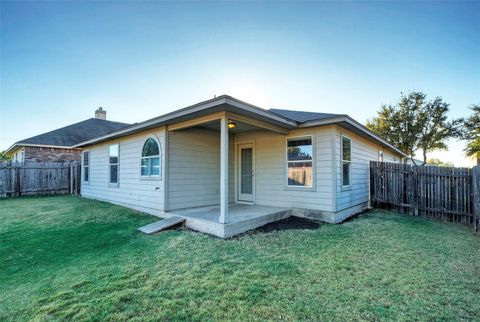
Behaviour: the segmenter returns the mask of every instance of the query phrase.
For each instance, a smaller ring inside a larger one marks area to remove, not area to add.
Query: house
[[[476,154],[478,155],[472,155],[474,156],[467,157],[468,161],[468,165],[466,166],[471,167],[480,166],[480,154]]]
[[[7,156],[11,157],[13,162],[69,162],[81,160],[80,149],[72,147],[79,143],[111,132],[125,127],[130,124],[115,122],[106,120],[106,111],[100,107],[95,112],[95,117],[48,132],[16,142],[10,147],[6,151]]]
[[[369,160],[400,162],[404,153],[347,115],[306,112],[276,109],[266,110],[229,96],[223,95],[86,141],[73,146],[82,149],[82,196],[111,202],[162,217],[179,216],[185,218],[187,227],[221,237],[228,237],[291,215],[314,218],[331,223],[338,223],[368,207],[369,195]]]

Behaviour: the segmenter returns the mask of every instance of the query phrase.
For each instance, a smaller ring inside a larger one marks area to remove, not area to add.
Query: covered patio
[[[194,230],[211,234],[223,238],[227,238],[289,216],[292,211],[288,208],[255,205],[255,161],[254,142],[237,142],[236,134],[250,132],[269,131],[284,135],[288,133],[287,129],[271,123],[226,111],[222,111],[182,122],[168,126],[170,169],[168,188],[172,191],[167,196],[169,208],[166,212],[166,216],[176,216],[186,218],[185,225]],[[189,178],[183,178],[178,174],[198,166],[198,172],[191,173]],[[185,183],[182,190],[178,180],[190,181],[194,188]],[[198,205],[208,199],[210,204]],[[199,198],[203,194],[208,194],[209,198]],[[197,198],[199,202],[188,202]],[[216,150],[209,150],[213,145]],[[178,162],[184,162],[181,167]],[[184,161],[190,159],[191,163]],[[192,144],[192,139],[197,141]],[[182,158],[175,155],[181,154]]]

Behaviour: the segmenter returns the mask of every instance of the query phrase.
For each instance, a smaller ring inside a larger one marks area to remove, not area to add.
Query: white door
[[[238,198],[239,201],[254,202],[254,154],[253,144],[240,144],[238,147]]]

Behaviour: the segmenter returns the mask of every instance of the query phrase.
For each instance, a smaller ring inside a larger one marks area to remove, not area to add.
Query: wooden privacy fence
[[[42,195],[69,194],[80,195],[80,189],[81,168],[79,163],[26,163],[0,162],[0,197],[4,197],[28,195]]]
[[[472,169],[431,166],[416,166],[404,164],[370,161],[370,199],[373,207],[385,208],[404,213],[409,213],[413,215],[419,215],[457,222],[473,226],[478,233],[480,226],[480,170],[478,166]]]

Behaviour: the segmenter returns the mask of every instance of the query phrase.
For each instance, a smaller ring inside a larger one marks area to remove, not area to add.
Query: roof
[[[326,113],[312,112],[300,111],[284,109],[279,109],[274,108],[267,110],[269,111],[287,118],[301,123],[308,121],[318,120],[330,118],[338,116],[344,116],[346,115],[338,114]]]
[[[278,109],[273,109],[267,110],[245,102],[227,95],[224,95],[205,101],[138,123],[132,125],[95,138],[78,143],[73,147],[81,147],[94,144],[157,127],[176,123],[217,112],[224,111],[230,112],[260,120],[287,130],[333,124],[336,124],[364,136],[401,155],[406,156],[403,152],[384,139],[380,137],[346,114],[339,114],[308,112]]]
[[[17,146],[41,146],[64,147],[72,147],[77,144],[84,141],[107,134],[130,125],[125,123],[111,121],[94,118],[92,118],[76,123],[51,131],[16,142],[6,151],[7,153]]]

